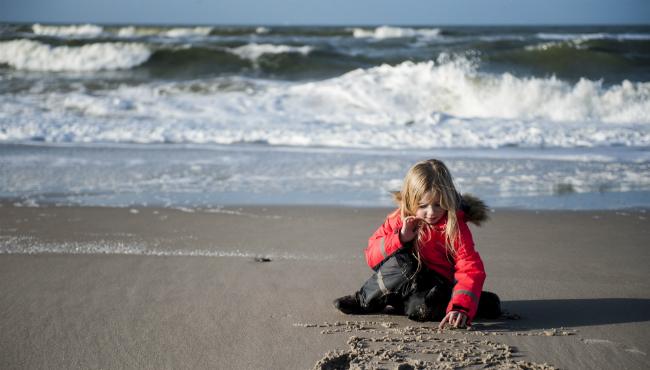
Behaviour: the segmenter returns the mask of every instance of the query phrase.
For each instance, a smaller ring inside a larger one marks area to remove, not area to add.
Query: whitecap
[[[116,30],[112,30],[118,37],[129,38],[133,37],[148,36],[160,35],[164,33],[166,29],[164,28],[158,27],[128,26],[124,26],[126,27],[121,27]]]
[[[207,36],[212,32],[213,28],[211,27],[179,27],[169,28],[161,27],[127,26],[126,27],[122,27],[116,30],[115,34],[119,37],[127,38],[145,36],[157,36],[171,38],[182,38],[198,36]]]
[[[62,37],[95,37],[99,35],[103,32],[103,28],[100,26],[90,24],[78,25],[58,26],[35,24],[32,27],[33,33],[40,35]]]
[[[59,46],[55,47],[35,41],[22,39],[10,41],[0,42],[0,63],[5,63],[16,69],[35,71],[90,71],[128,69],[140,65],[149,59],[151,52],[145,45],[137,43],[95,43],[76,47],[68,46]]]
[[[646,33],[619,33],[621,34],[613,33],[537,33],[535,37],[545,40],[557,40],[564,41],[581,40],[585,41],[592,40],[609,39],[622,41],[627,40],[650,40],[650,34]]]
[[[525,147],[588,147],[609,146],[650,147],[650,83],[624,81],[618,85],[606,86],[601,82],[583,79],[573,84],[556,78],[521,78],[507,73],[495,74],[479,72],[473,63],[465,59],[441,58],[438,62],[405,63],[356,70],[335,78],[320,81],[294,82],[256,80],[249,88],[230,90],[206,88],[197,93],[189,89],[174,88],[179,82],[122,87],[101,93],[53,93],[43,96],[22,96],[0,102],[2,125],[0,140],[28,140],[35,138],[49,142],[213,143],[220,144],[248,143],[316,147],[392,148],[403,149]],[[174,94],[160,94],[172,89]]]
[[[132,37],[139,36],[140,34],[137,28],[133,26],[126,26],[128,27],[123,27],[119,28],[117,32],[117,36],[122,37]]]
[[[295,46],[283,45],[263,44],[251,43],[239,47],[228,49],[228,51],[239,56],[240,58],[255,61],[261,56],[265,54],[297,53],[304,55],[308,55],[314,48],[310,46]]]
[[[175,38],[195,36],[205,36],[209,35],[212,30],[212,27],[195,27],[191,28],[173,28],[165,31],[161,34],[166,37]]]
[[[429,29],[417,29],[386,26],[382,26],[371,30],[360,28],[356,28],[352,29],[353,35],[356,38],[371,38],[378,39],[401,38],[413,37],[434,38],[440,36],[441,30],[437,28]]]

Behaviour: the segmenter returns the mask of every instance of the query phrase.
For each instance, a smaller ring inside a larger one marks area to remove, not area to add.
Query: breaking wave
[[[650,40],[650,34],[646,33],[585,33],[581,34],[571,33],[537,33],[536,35],[539,39],[548,40],[561,40],[565,41],[574,40],[600,40],[604,39],[624,41],[625,40]]]
[[[284,45],[262,44],[252,43],[249,44],[229,49],[229,51],[244,59],[255,61],[261,56],[265,54],[299,53],[297,54],[307,55],[314,49],[309,46],[292,46]]]
[[[35,41],[22,39],[4,42],[0,42],[0,63],[7,64],[12,67],[20,70],[39,71],[51,71],[55,72],[66,71],[92,71],[126,69],[140,65],[149,59],[151,52],[144,44],[134,43],[94,43],[76,47],[72,46],[52,46]]]
[[[180,38],[196,36],[207,36],[213,31],[213,27],[158,27],[128,26],[116,28],[114,27],[104,27],[91,24],[59,26],[51,25],[34,24],[31,28],[33,33],[37,35],[58,37],[65,38],[91,38],[95,37],[115,35],[119,37],[156,36],[174,38]]]
[[[34,24],[32,28],[33,33],[39,35],[62,37],[95,37],[103,33],[103,28],[100,26],[89,24],[79,25],[57,26]]]
[[[443,148],[542,147],[650,146],[650,83],[625,82],[605,87],[602,82],[583,79],[573,84],[556,78],[520,78],[508,73],[494,74],[479,72],[474,64],[466,59],[441,58],[438,62],[404,63],[357,70],[329,80],[306,82],[286,82],[236,78],[203,81],[200,87],[182,87],[184,83],[174,82],[122,87],[105,92],[51,93],[45,99],[26,96],[1,103],[0,108],[6,115],[0,130],[0,140],[10,141],[33,140],[56,142],[214,143],[220,144],[255,143],[281,145],[380,148]]]
[[[148,28],[128,26],[121,28],[116,32],[119,37],[155,36],[174,38],[181,38],[197,36],[206,36],[210,34],[212,30],[211,27],[173,28],[169,29],[153,28]]]
[[[381,26],[370,30],[362,28],[356,28],[352,29],[353,35],[356,38],[370,38],[379,39],[402,38],[412,37],[435,38],[440,36],[441,30],[437,28],[429,29],[421,29],[405,28],[385,26]]]

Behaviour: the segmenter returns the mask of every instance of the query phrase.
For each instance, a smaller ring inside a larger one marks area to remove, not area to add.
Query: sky
[[[650,0],[403,0],[399,1],[379,0],[0,0],[0,22],[83,23],[118,24],[176,24],[243,25],[460,25],[596,24],[650,24]]]

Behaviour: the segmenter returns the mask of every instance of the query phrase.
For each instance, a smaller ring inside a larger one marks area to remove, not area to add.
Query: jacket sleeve
[[[456,243],[456,248],[455,269],[454,276],[455,284],[452,291],[452,297],[447,308],[447,312],[454,310],[459,310],[465,312],[468,316],[469,323],[475,317],[477,310],[481,292],[486,276],[484,266],[479,254],[474,248],[474,244],[470,230],[466,223],[461,221],[459,224],[459,237]]]
[[[367,248],[365,250],[365,255],[366,261],[370,268],[374,269],[385,259],[393,254],[402,247],[402,245],[399,239],[399,235],[402,225],[399,210],[389,214],[383,224],[377,229],[369,239]]]

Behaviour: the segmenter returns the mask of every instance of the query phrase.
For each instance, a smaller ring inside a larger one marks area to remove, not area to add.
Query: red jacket
[[[456,309],[466,312],[470,321],[475,317],[481,292],[486,275],[481,258],[474,248],[474,244],[471,233],[467,225],[462,211],[457,211],[459,235],[454,246],[456,252],[455,259],[451,262],[447,257],[445,242],[445,229],[447,217],[443,217],[437,224],[432,227],[428,240],[420,249],[420,256],[425,266],[434,271],[454,284],[452,296],[447,308],[447,312]],[[378,228],[370,238],[365,253],[366,261],[372,269],[403,246],[399,239],[399,233],[403,223],[398,209],[396,211],[388,215],[383,225]]]

